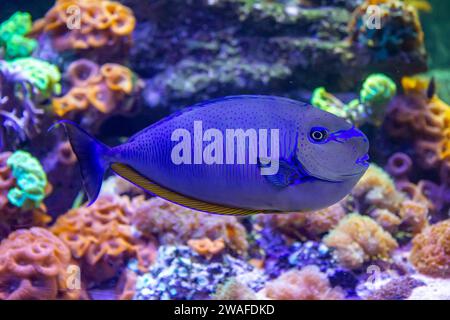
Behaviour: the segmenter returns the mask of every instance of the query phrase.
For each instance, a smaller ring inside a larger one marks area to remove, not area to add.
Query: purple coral
[[[2,127],[0,134],[0,150],[4,150],[6,145],[14,145],[22,141],[39,133],[39,126],[40,116],[45,112],[37,108],[33,102],[37,93],[36,89],[19,70],[10,67],[4,61],[0,61],[0,112]]]

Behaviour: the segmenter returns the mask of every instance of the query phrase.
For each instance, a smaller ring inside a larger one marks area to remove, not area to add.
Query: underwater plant
[[[32,22],[31,15],[26,12],[17,11],[9,19],[0,24],[0,57],[6,60],[10,60],[21,57],[29,57],[36,48],[38,44],[35,39],[27,38],[26,35],[32,30]]]
[[[378,126],[382,125],[388,104],[396,93],[396,86],[392,79],[383,74],[371,74],[364,82],[359,94],[359,99],[355,99],[346,104],[330,93],[327,92],[325,88],[321,87],[315,89],[312,95],[311,104],[321,109],[332,113],[340,117],[346,118],[356,125],[360,126],[366,122],[370,122]]]
[[[70,268],[78,268],[72,259],[69,248],[57,237],[47,230],[42,228],[34,227],[35,228],[18,230],[12,233],[4,240],[0,243],[0,300],[23,300],[46,299],[52,300],[57,299],[78,299],[87,297],[85,292],[81,287],[81,283],[77,288],[76,278],[72,281],[68,279],[71,274]],[[72,284],[75,288],[69,288]]]

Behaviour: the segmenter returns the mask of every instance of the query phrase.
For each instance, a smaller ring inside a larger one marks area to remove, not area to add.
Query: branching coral
[[[135,209],[132,218],[132,222],[135,227],[145,235],[157,238],[161,244],[171,244],[175,243],[186,244],[188,240],[195,239],[209,238],[213,241],[219,239],[223,239],[226,247],[240,254],[246,253],[248,245],[245,228],[235,217],[228,216],[210,215],[173,204],[160,198],[152,198],[146,201],[144,197],[134,197],[132,202]]]
[[[69,248],[58,238],[48,231],[44,229],[35,227],[28,230],[25,229],[16,231],[9,235],[0,245],[0,299],[78,299],[84,296],[81,286],[72,288],[73,283],[70,278],[69,267],[73,265]]]
[[[39,34],[48,35],[52,40],[53,45],[58,51],[75,50],[80,52],[89,53],[102,49],[101,54],[105,56],[111,56],[112,53],[118,53],[122,54],[128,49],[131,39],[131,35],[135,26],[135,19],[131,10],[118,2],[102,0],[97,1],[81,0],[58,0],[55,4],[47,13],[44,18],[35,22],[32,33],[35,35]]]
[[[15,13],[7,20],[0,25],[0,51],[3,51],[4,59],[9,60],[19,57],[25,57],[30,56],[37,46],[37,41],[26,37],[27,33],[31,32],[32,24],[31,16],[29,13],[19,12],[19,11]],[[3,54],[0,52],[0,58]]]
[[[72,63],[69,67],[66,74],[72,86],[70,90],[63,96],[58,98],[54,98],[52,102],[54,112],[59,116],[74,117],[82,112],[84,121],[91,114],[91,125],[99,127],[98,118],[115,113],[120,113],[125,114],[131,112],[133,107],[133,94],[139,90],[140,86],[135,76],[131,70],[119,64],[108,63],[101,66],[89,60],[81,59]]]
[[[390,78],[383,74],[371,74],[364,82],[360,91],[360,95],[359,100],[355,99],[346,104],[327,91],[322,87],[317,88],[313,93],[311,100],[312,105],[341,117],[346,118],[356,125],[361,125],[367,122],[371,122],[379,126],[383,121],[388,103],[392,99],[396,92],[396,85]]]
[[[413,247],[411,251],[410,260],[419,272],[431,276],[449,278],[450,276],[450,220],[445,220],[427,228],[413,239]]]
[[[0,60],[0,115],[2,119],[2,141],[1,145],[5,146],[17,144],[18,141],[35,137],[41,130],[40,124],[44,115],[44,111],[41,107],[40,103],[51,95],[59,93],[59,88],[60,73],[56,67],[44,61],[32,58],[22,58],[8,62]]]
[[[127,197],[111,196],[103,196],[96,201],[92,206],[74,209],[59,217],[51,228],[51,231],[63,240],[71,250],[73,257],[79,261],[86,278],[95,282],[100,282],[116,276],[128,258],[135,255],[135,240],[132,234],[132,230],[128,213],[129,207],[129,200]]]
[[[43,197],[51,191],[51,187],[47,184],[39,163],[35,163],[38,161],[22,151],[17,151],[14,158],[10,152],[0,153],[0,239],[4,238],[7,234],[19,228],[34,226],[44,226],[52,220],[46,213],[46,209],[42,202]],[[23,163],[17,163],[18,159],[24,155],[26,161]],[[16,177],[10,164],[13,163],[17,177]],[[18,180],[21,181],[19,186]]]
[[[328,246],[336,249],[336,255],[340,263],[346,267],[353,269],[359,268],[367,261],[379,259],[385,260],[389,259],[392,252],[398,246],[396,240],[386,231],[372,219],[369,217],[356,214],[351,214],[340,221],[337,227],[330,232],[324,239],[324,243]]]
[[[423,33],[416,9],[400,1],[394,0],[385,1],[373,0],[367,0],[360,6],[355,11],[349,25],[350,40],[353,45],[367,47],[373,54],[373,60],[378,61],[387,59],[402,52],[407,52],[415,50],[423,44]],[[376,20],[379,16],[379,21]]]
[[[284,273],[278,278],[267,283],[265,287],[265,293],[269,298],[279,300],[339,300],[344,299],[345,295],[339,287],[332,288],[326,275],[319,270],[316,266],[308,266],[300,270],[291,270]]]

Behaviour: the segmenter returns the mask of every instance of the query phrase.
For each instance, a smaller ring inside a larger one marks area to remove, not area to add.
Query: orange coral
[[[411,251],[410,260],[417,269],[420,272],[427,275],[438,277],[450,278],[450,219],[449,219],[433,225],[427,228],[413,239],[413,247]]]
[[[73,264],[69,248],[58,238],[48,231],[41,228],[35,227],[28,230],[19,230],[12,233],[0,244],[0,299],[78,299],[85,296],[85,294],[80,287],[75,289],[69,289],[71,283],[68,271]]]
[[[265,287],[265,292],[268,298],[279,300],[340,300],[345,298],[345,295],[339,287],[332,288],[326,274],[322,273],[317,266],[307,266],[300,270],[291,270],[284,273],[278,278],[267,283]]]
[[[209,258],[222,252],[225,248],[225,244],[223,239],[217,239],[213,241],[212,241],[208,238],[204,238],[200,239],[192,239],[187,242],[188,245],[195,251],[199,254],[208,258]]]
[[[65,242],[70,249],[74,258],[79,261],[84,271],[86,278],[98,282],[114,277],[118,272],[128,258],[135,255],[136,250],[128,213],[129,207],[129,199],[126,197],[102,196],[91,206],[74,209],[59,217],[50,230]]]
[[[417,77],[410,78],[406,77],[402,79],[402,84],[405,95],[396,98],[393,102],[387,120],[387,130],[391,136],[407,139],[413,139],[415,149],[418,155],[418,163],[425,169],[439,168],[443,162],[450,162],[450,107],[435,95],[429,98],[427,93],[429,85],[429,81],[423,78]]]
[[[336,255],[340,263],[346,267],[356,269],[362,266],[365,262],[376,259],[381,259],[385,260],[389,259],[392,252],[398,245],[395,239],[379,225],[375,221],[369,217],[356,214],[350,214],[339,222],[339,223],[324,239],[324,243],[328,246],[336,249]]]
[[[139,87],[136,83],[135,77],[131,70],[121,65],[110,63],[100,66],[89,60],[81,59],[72,63],[68,68],[67,75],[73,87],[62,97],[53,99],[52,103],[54,112],[61,117],[69,113],[94,109],[103,114],[108,114],[112,112],[119,112],[124,113],[129,112],[131,106],[124,102],[129,95]]]
[[[245,253],[248,248],[248,243],[246,237],[246,231],[243,225],[235,217],[229,216],[212,215],[186,208],[172,203],[156,197],[148,200],[141,196],[133,198],[132,203],[134,210],[132,217],[133,225],[146,236],[157,238],[160,244],[187,243],[188,240],[195,239],[208,238],[212,240],[223,239],[226,247],[238,253]]]
[[[36,35],[44,33],[50,35],[55,48],[61,51],[68,50],[89,51],[101,48],[105,49],[103,52],[113,49],[123,53],[123,49],[128,49],[131,41],[131,34],[135,27],[136,22],[132,11],[128,8],[118,2],[102,0],[95,1],[81,0],[57,0],[55,4],[47,13],[45,17],[35,22],[33,29],[32,34]]]
[[[8,235],[12,231],[21,228],[33,226],[46,226],[51,221],[51,217],[46,212],[46,208],[44,204],[41,204],[39,208],[28,210],[12,205],[7,198],[8,191],[16,186],[16,182],[11,169],[7,164],[7,160],[11,156],[11,152],[5,152],[0,154],[0,240]],[[48,184],[46,188],[46,194],[51,193],[51,186]]]

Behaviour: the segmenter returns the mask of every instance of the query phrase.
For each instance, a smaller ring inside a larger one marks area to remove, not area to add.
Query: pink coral
[[[342,290],[338,287],[332,288],[326,275],[327,274],[322,273],[317,266],[307,266],[300,270],[290,270],[282,274],[277,278],[267,283],[265,287],[265,293],[269,298],[279,300],[339,300],[344,299],[345,296]]]

